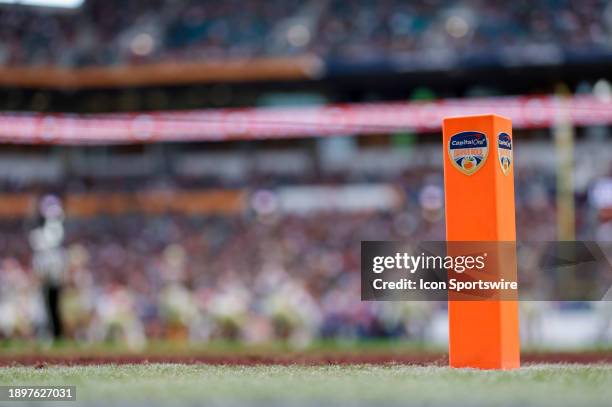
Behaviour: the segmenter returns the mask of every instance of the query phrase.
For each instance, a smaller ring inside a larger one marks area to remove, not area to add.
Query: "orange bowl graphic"
[[[448,153],[453,164],[458,170],[467,175],[472,175],[481,168],[488,155],[488,141],[485,134],[477,131],[465,131],[453,135],[450,138],[448,146]]]
[[[467,170],[473,170],[476,165],[475,159],[472,157],[467,157],[463,159],[462,163],[462,167]]]

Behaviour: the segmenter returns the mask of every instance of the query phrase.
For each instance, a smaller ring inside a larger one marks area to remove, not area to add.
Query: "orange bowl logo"
[[[457,169],[467,175],[472,175],[482,167],[488,155],[488,140],[484,133],[473,131],[468,131],[454,134],[450,139],[448,149],[450,160]]]
[[[506,133],[501,132],[498,136],[498,156],[501,169],[504,175],[508,175],[510,171],[512,164],[513,159],[512,152],[512,141],[510,136]]]

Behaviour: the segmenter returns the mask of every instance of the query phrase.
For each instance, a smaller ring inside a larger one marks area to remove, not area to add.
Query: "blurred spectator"
[[[525,63],[559,62],[565,56],[600,55],[611,51],[612,6],[601,0],[570,1],[566,0],[520,1],[497,3],[480,0],[453,1],[449,0],[407,1],[393,0],[324,1],[270,0],[227,1],[159,0],[149,1],[87,0],[81,9],[71,12],[54,12],[49,10],[16,6],[0,7],[0,65],[37,65],[52,64],[66,66],[103,65],[184,60],[198,60],[243,57],[289,56],[298,53],[312,52],[324,57],[360,62],[392,57],[406,61],[415,66],[451,66],[460,59],[476,64],[496,59],[514,64]]]
[[[338,209],[300,213],[284,213],[276,206],[265,212],[250,211],[233,215],[193,215],[174,213],[153,216],[137,213],[65,220],[66,271],[61,305],[63,329],[70,339],[88,341],[123,341],[134,347],[142,346],[146,338],[163,338],[178,341],[205,341],[215,339],[258,342],[274,339],[301,345],[318,338],[367,338],[404,336],[419,341],[426,341],[432,313],[444,304],[428,303],[392,303],[360,302],[359,241],[367,240],[444,240],[443,200],[440,173],[430,169],[416,170],[395,177],[384,176],[384,181],[403,193],[402,205],[394,209],[345,211]],[[0,338],[31,338],[39,336],[46,322],[40,290],[41,276],[32,272],[34,252],[23,249],[24,229],[14,222],[4,221],[0,236]],[[517,177],[517,231],[519,240],[555,240],[554,177],[545,171],[522,168]],[[536,343],[539,334],[533,329],[539,317],[533,306],[526,321],[528,338]],[[594,239],[599,225],[581,221],[577,232],[581,238]],[[522,267],[537,269],[539,252],[533,250],[521,256]],[[577,217],[585,220],[593,210],[588,199],[577,200]],[[331,179],[320,178],[316,181],[330,186],[363,181],[353,178],[349,182],[337,174]],[[265,185],[305,183],[301,178],[274,180],[269,177]],[[256,180],[244,180],[255,191],[260,190]],[[89,184],[95,191],[96,183]]]

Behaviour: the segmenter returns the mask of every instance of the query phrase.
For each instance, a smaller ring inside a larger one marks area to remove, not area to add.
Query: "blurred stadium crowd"
[[[393,177],[359,178],[338,175],[315,178],[316,183],[332,189],[348,185],[383,182],[398,193],[399,204],[383,208],[365,208],[355,204],[368,197],[356,193],[341,206],[324,208],[314,201],[310,209],[302,199],[293,211],[279,204],[279,189],[284,185],[311,185],[314,180],[293,176],[242,179],[247,190],[247,208],[243,213],[200,215],[173,212],[155,215],[142,213],[104,214],[83,218],[66,218],[61,233],[64,242],[60,249],[65,262],[61,273],[52,277],[37,272],[36,237],[29,222],[22,220],[3,221],[0,239],[0,338],[33,338],[46,335],[48,323],[43,297],[44,279],[55,278],[63,285],[60,304],[64,336],[83,341],[116,340],[138,346],[151,339],[191,340],[196,342],[220,339],[256,342],[283,339],[299,345],[320,338],[344,338],[353,339],[407,337],[417,341],[426,339],[433,313],[444,308],[445,304],[426,302],[360,302],[360,248],[358,242],[362,240],[443,240],[445,235],[442,175],[438,169],[422,168]],[[517,240],[552,240],[556,238],[554,172],[536,168],[522,168],[517,177]],[[607,180],[607,203],[612,209],[612,196],[609,189],[612,172],[605,177],[589,175],[587,189],[576,193],[577,237],[612,241],[612,217],[603,216],[589,192],[596,183]],[[165,182],[166,193],[184,188],[191,181],[177,179],[173,185]],[[88,188],[100,191],[107,187],[93,183]],[[50,205],[60,205],[53,198]]]
[[[60,331],[65,338],[93,342],[113,340],[139,346],[152,339],[204,341],[219,339],[259,342],[277,339],[299,344],[322,338],[355,339],[405,337],[418,341],[427,339],[434,314],[446,305],[428,302],[360,302],[360,240],[445,240],[444,202],[439,145],[416,142],[412,134],[396,134],[385,140],[388,150],[361,154],[355,146],[324,144],[329,140],[293,141],[304,149],[297,155],[267,151],[260,157],[242,141],[224,149],[223,157],[188,156],[190,145],[183,150],[169,145],[142,146],[142,157],[118,159],[111,147],[97,158],[84,153],[79,160],[69,161],[73,151],[43,147],[32,160],[26,148],[7,149],[0,161],[0,339],[32,339],[50,336],[49,291],[59,286]],[[80,9],[66,10],[0,5],[0,67],[47,66],[73,67],[209,61],[233,58],[286,57],[307,54],[318,56],[331,67],[390,63],[397,72],[435,68],[447,74],[458,68],[492,64],[508,66],[557,65],[570,61],[602,63],[612,57],[612,3],[601,0],[518,0],[510,2],[431,0],[412,2],[397,0],[223,0],[86,0]],[[517,240],[557,240],[556,155],[550,136],[526,132],[517,169]],[[612,175],[609,128],[595,127],[580,130],[577,144],[591,144],[590,150],[575,150],[576,239],[612,241]],[[156,109],[179,109],[184,100],[193,100],[193,106],[258,103],[255,98],[219,85],[209,92],[179,93],[169,103],[162,91],[140,97],[127,88],[117,101],[103,92],[77,102],[79,106],[89,100],[100,111]],[[239,191],[246,203],[238,209],[205,212],[210,189]],[[23,195],[42,197],[51,192],[59,197],[41,199],[41,209],[53,212],[53,220],[38,218],[24,203]],[[42,92],[34,96],[30,110],[62,109]],[[527,333],[537,328],[537,306],[526,310]],[[610,99],[610,83],[600,80],[592,92]],[[612,310],[608,310],[599,339],[612,327]],[[413,99],[434,99],[434,93],[415,89]],[[83,210],[75,212],[68,200],[80,194]],[[178,150],[186,153],[173,164],[164,160]],[[179,193],[192,190],[206,193],[179,200]],[[62,166],[73,172],[83,171],[79,177],[64,176]],[[489,89],[469,86],[468,96]],[[260,164],[271,172],[250,171]],[[143,193],[139,200],[120,195]],[[193,150],[215,150],[210,144]],[[331,170],[322,168],[328,155]],[[310,170],[307,160],[322,167]]]
[[[476,0],[463,1],[435,0],[408,2],[397,0],[360,0],[356,1],[322,0],[299,1],[295,0],[219,1],[160,0],[148,1],[87,0],[79,10],[63,11],[22,7],[0,7],[0,64],[9,66],[53,64],[63,66],[103,65],[182,60],[192,61],[242,57],[288,56],[309,53],[347,63],[389,58],[405,62],[407,67],[450,66],[461,62],[476,65],[497,59],[499,63],[512,65],[543,62],[553,63],[568,59],[580,60],[608,55],[612,52],[612,5],[604,0],[545,0],[499,3]]]

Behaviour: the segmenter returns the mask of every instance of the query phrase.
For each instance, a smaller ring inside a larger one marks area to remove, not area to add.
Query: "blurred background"
[[[514,125],[518,240],[612,240],[612,3],[598,0],[465,1],[333,0],[153,0],[1,0],[0,9],[0,341],[26,343],[56,340],[90,343],[114,342],[138,348],[156,340],[203,344],[218,340],[249,344],[282,341],[301,347],[322,340],[401,340],[443,347],[447,339],[445,303],[360,302],[360,240],[441,240],[445,238],[441,126],[442,116],[493,112],[512,117]],[[612,345],[612,306],[605,302],[522,302],[521,317],[524,344],[535,347],[586,348]],[[537,265],[539,252],[520,259]]]

